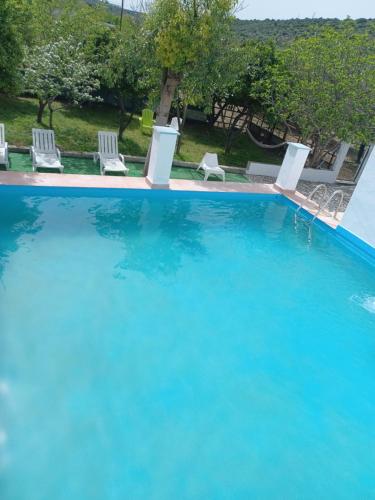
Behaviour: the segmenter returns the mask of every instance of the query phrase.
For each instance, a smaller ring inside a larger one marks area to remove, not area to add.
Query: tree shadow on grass
[[[95,105],[87,105],[83,107],[71,106],[64,109],[61,113],[68,119],[72,119],[87,123],[91,127],[101,127],[106,129],[110,128],[111,129],[117,130],[118,126],[118,111],[113,107],[107,105],[97,104]]]
[[[13,121],[18,118],[19,114],[30,116],[37,116],[37,112],[38,108],[36,101],[26,98],[19,98],[11,97],[1,94],[0,95],[0,102],[1,108],[2,120],[9,122]]]

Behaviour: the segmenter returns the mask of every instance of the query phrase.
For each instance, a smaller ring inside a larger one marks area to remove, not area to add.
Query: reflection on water
[[[202,241],[202,230],[200,221],[193,217],[190,203],[178,203],[174,201],[167,203],[151,203],[146,199],[127,200],[117,199],[103,205],[101,203],[96,205],[89,210],[97,231],[101,237],[121,242],[123,246],[123,258],[116,266],[116,274],[118,278],[124,277],[121,271],[131,270],[140,272],[148,276],[161,272],[165,275],[172,275],[178,270],[185,255],[196,257],[206,254]]]
[[[14,193],[3,192],[1,193],[0,226],[0,280],[3,274],[5,266],[8,262],[9,258],[12,253],[17,251],[22,244],[22,239],[25,234],[35,234],[42,229],[43,223],[39,218],[41,213],[40,206],[42,198],[36,197],[25,197],[15,196]]]

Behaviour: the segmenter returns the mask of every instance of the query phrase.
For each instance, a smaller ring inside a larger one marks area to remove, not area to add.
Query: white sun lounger
[[[55,145],[54,130],[36,129],[32,129],[33,146],[31,148],[32,163],[33,171],[37,171],[40,168],[44,168],[58,170],[61,174],[64,168],[61,162],[61,155],[59,150]]]
[[[201,169],[204,171],[204,180],[206,181],[210,175],[216,175],[222,178],[223,182],[225,182],[225,171],[221,168],[219,166],[217,154],[209,153],[205,153],[205,154],[200,164],[197,169],[197,171]]]
[[[124,156],[118,152],[118,145],[117,134],[113,132],[106,132],[100,131],[98,134],[98,139],[99,149],[98,153],[94,155],[94,160],[99,159],[100,163],[100,169],[101,175],[105,175],[106,172],[118,172],[122,173],[127,174],[129,170],[125,165]]]
[[[8,145],[8,144],[5,140],[5,129],[4,124],[0,123],[0,164],[4,165],[7,170],[9,167]]]

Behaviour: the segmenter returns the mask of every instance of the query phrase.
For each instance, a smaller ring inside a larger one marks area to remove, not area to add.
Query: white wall
[[[301,175],[300,180],[315,182],[330,183],[336,182],[336,180],[348,152],[350,145],[346,143],[342,143],[334,164],[332,170],[304,168]],[[268,164],[253,162],[248,162],[246,172],[253,175],[262,175],[276,178],[278,176],[281,166],[272,164]]]
[[[153,126],[153,132],[150,159],[147,180],[153,186],[168,187],[177,138],[180,133],[171,127]]]
[[[372,146],[372,149],[363,168],[362,174],[346,210],[340,226],[364,241],[371,246],[375,248],[375,146]]]

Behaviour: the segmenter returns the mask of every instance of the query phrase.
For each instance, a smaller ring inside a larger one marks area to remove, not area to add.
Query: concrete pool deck
[[[51,187],[107,188],[116,189],[153,189],[144,177],[130,177],[66,174],[30,172],[22,172],[0,171],[0,185],[38,186]],[[304,200],[304,208],[309,212],[314,215],[317,209],[317,205],[313,202],[306,202],[306,196],[298,192],[286,192],[277,187],[273,184],[259,183],[254,183],[203,181],[175,179],[171,179],[169,189],[170,191],[218,192],[260,194],[282,194],[295,203],[299,204]],[[338,219],[334,219],[328,212],[320,214],[319,219],[331,227],[336,228],[339,223],[340,213]]]

